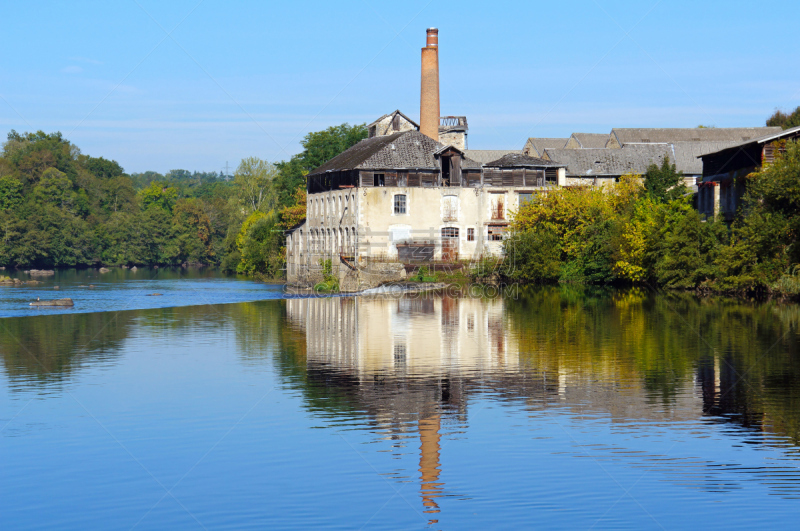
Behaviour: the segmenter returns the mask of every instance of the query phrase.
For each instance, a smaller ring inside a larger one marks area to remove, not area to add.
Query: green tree
[[[274,205],[274,194],[272,186],[277,174],[277,170],[275,166],[267,161],[254,157],[249,157],[241,161],[234,175],[234,181],[241,203],[249,212],[270,210]]]
[[[294,156],[290,160],[277,163],[280,174],[276,183],[277,198],[280,205],[285,206],[292,204],[294,191],[300,186],[305,184],[305,176],[312,170],[318,167],[369,136],[368,131],[365,124],[350,125],[345,123],[337,126],[333,126],[321,131],[308,133],[301,142],[302,152]]]
[[[23,201],[23,184],[17,179],[11,176],[0,177],[0,206],[3,210],[12,209],[18,206]]]
[[[168,187],[163,183],[156,181],[152,181],[146,188],[142,189],[139,193],[142,203],[143,208],[148,209],[151,205],[165,210],[171,213],[178,197],[177,190],[173,187]]]
[[[778,126],[785,130],[794,127],[800,126],[800,105],[792,113],[786,113],[776,109],[773,115],[767,119],[766,124],[768,126]]]
[[[669,157],[665,157],[660,167],[655,164],[650,164],[644,176],[644,181],[645,191],[655,202],[667,202],[678,198],[682,196],[686,193],[686,188],[683,181],[683,173],[677,171],[675,164],[671,164]]]

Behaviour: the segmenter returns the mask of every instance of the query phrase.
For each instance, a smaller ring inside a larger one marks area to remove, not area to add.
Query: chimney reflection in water
[[[306,332],[306,363],[309,376],[329,388],[330,392],[349,397],[355,407],[373,418],[379,428],[396,440],[399,435],[418,432],[420,494],[423,512],[432,516],[441,512],[437,499],[445,495],[440,458],[442,416],[466,422],[465,384],[477,374],[519,372],[519,358],[508,354],[519,350],[508,346],[502,325],[503,302],[495,300],[423,296],[407,296],[400,298],[340,297],[334,298],[291,299],[286,301],[288,318]]]

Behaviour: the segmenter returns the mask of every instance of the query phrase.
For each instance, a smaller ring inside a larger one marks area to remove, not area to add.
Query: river
[[[60,311],[0,319],[2,362],[0,377],[0,511],[4,528],[117,529],[207,528],[440,529],[579,528],[618,529],[790,527],[800,514],[800,365],[798,361],[799,306],[771,303],[755,304],[685,295],[566,286],[524,289],[505,297],[389,296],[282,299],[279,288],[209,275],[205,278],[165,278],[142,289],[163,292],[195,284],[208,304],[82,313]],[[121,292],[130,288],[98,280],[93,294]],[[254,302],[235,302],[238,297],[265,298]]]

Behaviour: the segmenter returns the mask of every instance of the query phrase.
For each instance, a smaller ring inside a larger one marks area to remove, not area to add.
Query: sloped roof
[[[617,176],[629,173],[642,174],[646,172],[648,166],[653,163],[660,165],[664,158],[669,155],[671,159],[674,155],[670,146],[666,144],[639,144],[637,145],[627,145],[620,149],[606,148],[572,149],[550,149],[546,150],[550,159],[567,166],[567,175],[579,177],[612,176]]]
[[[789,137],[794,137],[800,135],[800,126],[784,130],[779,127],[775,127],[761,128],[764,129],[778,129],[778,131],[770,132],[760,137],[741,142],[734,143],[731,145],[719,148],[717,151],[710,151],[702,153],[700,156],[708,155],[723,151],[730,148],[738,148],[752,144],[762,144],[776,140]]]
[[[676,142],[671,144],[673,153],[670,157],[671,161],[674,162],[678,171],[682,171],[686,175],[701,175],[703,172],[703,167],[702,160],[697,157],[731,147],[737,143],[729,141],[702,141],[700,142]]]
[[[777,133],[781,131],[781,127],[746,127],[742,128],[613,128],[610,135],[615,136],[621,145],[632,143],[648,143],[665,142],[669,143],[699,141],[725,141],[742,142],[768,135]]]
[[[608,134],[578,133],[573,133],[571,137],[576,139],[581,146],[582,149],[605,148],[609,137]]]
[[[563,148],[569,138],[550,138],[530,137],[526,143],[531,145],[538,155],[543,154],[544,150],[549,148],[554,149]]]
[[[533,168],[550,167],[564,167],[565,164],[528,156],[520,153],[508,153],[501,158],[484,164],[484,167],[517,168],[525,168],[529,167]]]
[[[474,161],[481,163],[485,163],[496,160],[508,154],[513,153],[521,154],[522,150],[463,150],[466,156]]]
[[[398,109],[391,113],[385,114],[380,117],[371,123],[366,126],[369,127],[375,125],[382,120],[388,117],[393,117],[396,115],[400,115],[409,122],[416,127],[419,128],[419,125]]]
[[[439,165],[434,153],[446,146],[417,131],[408,131],[395,134],[364,139],[339,155],[310,172],[309,176],[315,175],[327,172],[361,169],[367,170],[394,169],[426,169],[439,170]],[[466,157],[462,161],[462,168],[480,168],[480,164]]]

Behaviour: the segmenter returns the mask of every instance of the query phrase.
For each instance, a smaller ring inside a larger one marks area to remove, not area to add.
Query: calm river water
[[[0,319],[0,520],[4,529],[323,528],[327,529],[698,528],[794,527],[800,515],[800,361],[797,356],[800,307],[770,303],[759,305],[633,290],[620,291],[554,287],[527,290],[509,298],[377,297],[294,299],[91,313],[57,313]],[[211,279],[240,290],[238,281]]]

